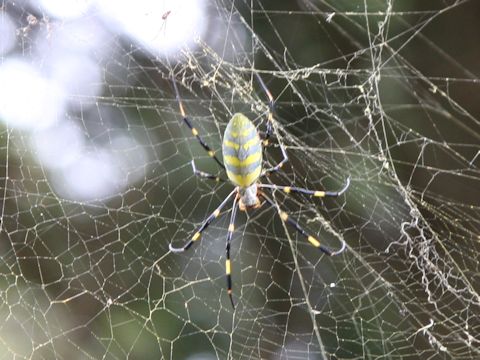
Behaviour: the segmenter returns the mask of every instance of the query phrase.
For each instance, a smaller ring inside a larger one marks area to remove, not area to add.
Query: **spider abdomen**
[[[224,135],[222,149],[224,163],[228,177],[232,183],[241,188],[246,188],[256,182],[260,175],[262,170],[262,147],[259,135],[253,123],[244,115],[240,113],[236,113],[228,123]]]

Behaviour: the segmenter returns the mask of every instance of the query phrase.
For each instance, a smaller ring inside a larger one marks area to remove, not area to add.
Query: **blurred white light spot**
[[[148,155],[144,148],[133,138],[124,133],[113,137],[110,147],[113,157],[115,157],[115,162],[122,176],[118,180],[120,185],[127,186],[128,184],[140,179],[145,175],[145,167],[148,162]]]
[[[11,18],[4,12],[0,11],[0,56],[8,52],[13,48],[15,44],[16,32],[15,26]]]
[[[101,68],[91,58],[80,53],[68,54],[61,52],[58,54],[55,53],[51,58],[50,69],[50,74],[51,78],[61,85],[64,91],[68,105],[74,110],[79,109],[85,110],[89,106],[96,104],[96,97],[101,93],[102,87]]]
[[[48,13],[52,16],[58,18],[71,18],[80,16],[86,13],[88,9],[92,4],[93,0],[40,0],[38,5],[40,6],[42,10]]]
[[[106,151],[97,151],[93,154],[85,154],[79,159],[61,172],[61,176],[56,179],[57,189],[63,196],[79,200],[96,200],[113,195],[119,191],[116,184],[120,175],[113,163],[111,156]]]
[[[73,162],[82,157],[82,152],[84,149],[84,139],[80,129],[70,122],[62,122],[57,125],[46,129],[42,131],[35,132],[33,135],[33,145],[38,158],[41,164],[49,168],[56,169],[64,168],[72,164]]]
[[[22,129],[38,129],[46,127],[56,122],[59,116],[64,110],[64,101],[63,94],[60,88],[54,83],[45,78],[31,66],[21,60],[11,59],[0,65],[0,119],[12,127]]]
[[[125,187],[144,176],[148,158],[147,153],[135,139],[123,133],[113,136],[109,147],[97,148],[89,153],[85,153],[87,148],[84,144],[80,132],[70,125],[57,126],[50,136],[59,136],[62,131],[64,139],[54,140],[47,135],[45,140],[37,140],[37,152],[40,160],[55,170],[52,174],[54,178],[55,190],[65,197],[78,200],[100,200],[121,193]],[[62,152],[62,145],[65,153],[55,158],[54,154]],[[49,139],[53,143],[48,143]]]
[[[169,53],[174,52],[183,47],[193,44],[194,38],[203,34],[206,28],[207,22],[205,7],[202,0],[138,0],[134,2],[123,2],[115,0],[97,0],[99,7],[108,18],[118,25],[133,38],[140,42],[152,51],[162,53]]]
[[[49,34],[38,34],[36,43],[39,53],[48,54],[61,50],[66,51],[75,51],[76,53],[94,51],[99,57],[103,57],[103,53],[107,53],[112,49],[107,40],[107,35],[105,29],[96,21],[91,17],[83,17],[71,22],[65,22],[51,30]]]

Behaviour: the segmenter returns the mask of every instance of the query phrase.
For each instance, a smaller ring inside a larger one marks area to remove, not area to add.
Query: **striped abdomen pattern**
[[[242,188],[250,187],[260,176],[262,169],[262,147],[259,135],[253,123],[244,115],[240,113],[236,113],[229,122],[225,131],[222,148],[224,165],[225,165],[228,177],[233,184]]]

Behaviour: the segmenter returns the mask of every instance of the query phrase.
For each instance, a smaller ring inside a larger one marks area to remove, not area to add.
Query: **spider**
[[[227,293],[234,310],[235,304],[232,293],[232,284],[230,252],[231,240],[235,229],[234,225],[237,209],[244,211],[260,208],[263,204],[260,198],[276,209],[282,221],[287,223],[307,239],[309,243],[322,252],[329,256],[337,256],[345,250],[346,246],[344,240],[338,250],[334,250],[321,244],[319,240],[305,231],[302,227],[267,196],[262,189],[279,190],[287,194],[298,193],[320,198],[325,197],[338,197],[346,191],[350,184],[349,176],[342,190],[336,191],[310,190],[298,187],[260,183],[259,179],[263,176],[279,171],[288,160],[287,152],[283,144],[278,140],[283,158],[278,164],[270,168],[264,169],[262,165],[262,154],[264,147],[268,145],[273,132],[277,135],[273,119],[274,107],[274,99],[260,76],[255,73],[257,79],[269,101],[269,108],[265,135],[261,138],[259,132],[251,120],[242,113],[235,113],[228,123],[224,133],[222,146],[223,164],[202,138],[185,112],[176,83],[172,76],[172,81],[181,116],[184,122],[210,157],[226,172],[228,180],[222,178],[216,175],[198,170],[193,159],[191,163],[193,171],[196,176],[222,182],[229,181],[235,188],[207,218],[184,246],[177,248],[170,243],[169,248],[171,252],[178,253],[186,251],[196,242],[211,223],[220,215],[221,211],[232,197],[234,197],[226,241],[226,261],[225,266],[227,285]]]

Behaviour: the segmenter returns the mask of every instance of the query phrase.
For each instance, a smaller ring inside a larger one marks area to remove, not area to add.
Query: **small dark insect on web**
[[[171,10],[170,10],[166,12],[162,15],[162,20],[163,20],[165,21],[171,13]]]
[[[158,32],[157,37],[160,35],[166,36],[166,32],[167,20],[170,15],[172,12],[172,10],[167,10],[169,11],[164,12],[162,16],[161,15],[162,22],[160,28]]]

